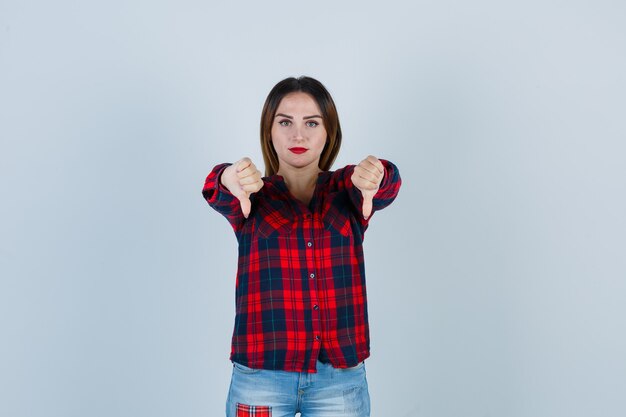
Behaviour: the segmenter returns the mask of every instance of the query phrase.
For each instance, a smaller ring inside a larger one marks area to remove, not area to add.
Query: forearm
[[[202,192],[203,196],[209,205],[218,212],[227,218],[231,224],[236,230],[240,223],[245,219],[241,211],[239,201],[222,182],[222,175],[226,169],[233,164],[228,163],[224,163],[215,166],[206,178]]]
[[[374,196],[373,201],[373,209],[374,211],[383,209],[392,203],[397,196],[402,182],[399,171],[396,165],[389,161],[385,160],[381,160],[385,170],[383,179],[378,190]]]

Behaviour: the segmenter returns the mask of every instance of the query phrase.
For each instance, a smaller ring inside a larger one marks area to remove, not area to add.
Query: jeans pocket
[[[343,391],[344,407],[345,415],[358,416],[369,416],[369,408],[370,403],[368,390],[366,386],[357,386]]]
[[[356,365],[352,367],[344,368],[339,368],[337,369],[341,372],[350,372],[359,370],[363,368],[364,368],[364,361],[361,361]]]
[[[260,372],[260,369],[258,369],[250,368],[246,366],[236,362],[233,362],[233,366],[235,370],[241,373],[246,374],[252,374]]]

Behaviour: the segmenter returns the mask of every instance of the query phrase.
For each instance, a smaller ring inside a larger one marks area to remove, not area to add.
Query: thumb
[[[372,211],[373,201],[373,197],[371,193],[364,193],[363,196],[363,202],[362,207],[363,217],[364,217],[366,221],[370,216]]]
[[[239,197],[240,204],[242,212],[242,213],[246,219],[249,215],[251,210],[251,202],[249,198],[249,193],[246,192],[240,196]]]

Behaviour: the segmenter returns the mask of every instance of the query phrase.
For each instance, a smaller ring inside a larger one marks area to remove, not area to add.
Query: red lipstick
[[[293,147],[288,149],[290,150],[290,151],[296,154],[301,154],[307,151],[308,149],[301,147]]]

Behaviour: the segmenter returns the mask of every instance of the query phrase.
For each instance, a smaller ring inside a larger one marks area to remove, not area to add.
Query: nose
[[[295,125],[293,135],[294,135],[294,139],[299,140],[300,140],[304,139],[303,132],[303,126],[299,126]]]

